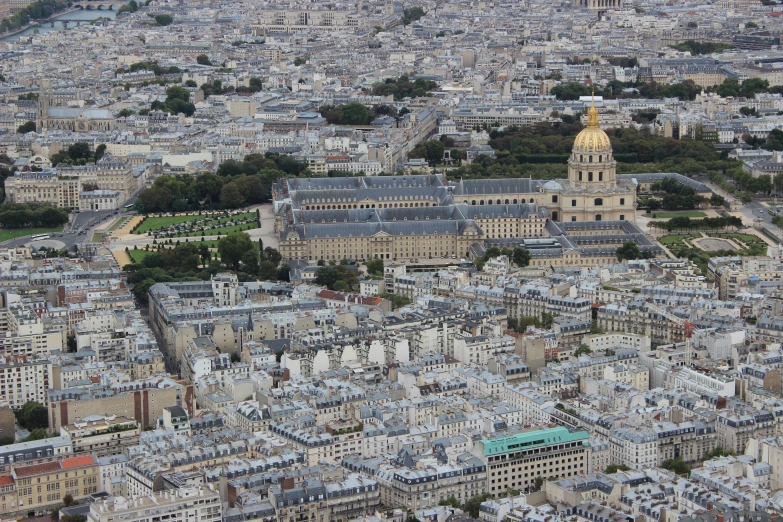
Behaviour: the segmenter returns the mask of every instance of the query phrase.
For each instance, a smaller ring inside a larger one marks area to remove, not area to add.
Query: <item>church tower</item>
[[[385,5],[385,12],[387,16],[393,15],[394,13],[394,1],[392,0],[386,0]]]
[[[616,162],[613,158],[611,143],[608,136],[599,126],[598,111],[593,101],[587,112],[587,125],[575,138],[571,156],[568,162],[568,172],[570,184],[575,188],[594,189],[612,189],[616,187]]]
[[[42,80],[39,86],[39,90],[36,115],[36,131],[40,133],[46,130],[48,126],[49,112],[51,105],[52,96],[51,89],[51,84],[50,80]]]

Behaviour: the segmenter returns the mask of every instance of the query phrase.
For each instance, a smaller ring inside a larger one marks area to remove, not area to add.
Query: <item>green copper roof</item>
[[[483,439],[484,456],[497,455],[522,450],[551,445],[581,441],[587,446],[589,438],[589,434],[586,430],[581,430],[570,432],[564,427],[556,427],[554,428],[524,432],[505,437],[500,437],[489,439]]]

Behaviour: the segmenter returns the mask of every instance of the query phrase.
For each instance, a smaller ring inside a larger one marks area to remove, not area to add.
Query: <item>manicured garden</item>
[[[705,234],[707,238],[729,238],[734,240],[741,249],[735,251],[737,255],[748,255],[752,256],[765,255],[767,246],[765,242],[756,236],[751,234],[733,233],[709,233]],[[656,238],[660,243],[668,248],[673,252],[682,247],[689,248],[699,248],[698,244],[698,240],[704,236],[696,234],[672,234]],[[701,245],[702,250],[705,245]]]
[[[696,238],[701,236],[682,234],[672,234],[674,235],[669,235],[658,238],[658,241],[662,244],[668,247],[676,245],[684,245],[684,241],[690,239]]]
[[[250,230],[259,226],[257,212],[225,212],[169,216],[147,217],[137,225],[132,232],[136,234],[145,234],[159,238],[191,237],[225,235],[232,232]]]

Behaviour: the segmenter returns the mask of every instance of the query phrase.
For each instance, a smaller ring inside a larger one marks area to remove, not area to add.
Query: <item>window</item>
[[[576,220],[576,216],[572,216],[571,219],[572,222],[575,222]]]
[[[625,200],[624,198],[620,198],[620,205],[624,205],[625,204]]]
[[[595,218],[596,221],[601,221],[602,219],[602,218],[601,214],[597,214]]]
[[[591,163],[593,162],[593,156],[591,155],[590,154],[588,162]]]
[[[572,207],[576,207],[577,205],[577,200],[573,199],[571,205]]]
[[[603,181],[603,172],[599,172],[598,175],[598,179],[599,181]]]
[[[553,195],[552,198],[552,203],[557,203],[558,201],[558,197],[557,195]]]
[[[583,181],[583,173],[580,171],[578,175],[578,177],[579,181]]]
[[[588,172],[588,181],[592,182],[593,180],[593,172]]]
[[[620,215],[619,218],[622,222],[623,221],[625,220],[625,216],[624,215]]]
[[[602,198],[596,198],[594,202],[594,205],[597,206],[602,206],[603,202]]]

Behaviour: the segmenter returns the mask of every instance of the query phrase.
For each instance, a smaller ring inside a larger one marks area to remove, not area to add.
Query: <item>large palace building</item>
[[[464,180],[450,183],[441,175],[388,176],[344,178],[289,178],[279,180],[273,190],[280,251],[286,260],[301,259],[308,261],[349,259],[362,260],[376,258],[404,261],[420,258],[465,257],[489,244],[518,244],[532,251],[535,265],[593,265],[613,261],[616,248],[629,239],[637,241],[643,250],[661,251],[634,225],[637,188],[650,182],[650,178],[673,177],[692,186],[694,181],[677,174],[617,175],[609,138],[599,126],[597,108],[588,109],[587,126],[577,135],[568,164],[568,179],[546,181],[525,178]],[[542,247],[537,257],[535,244]]]

